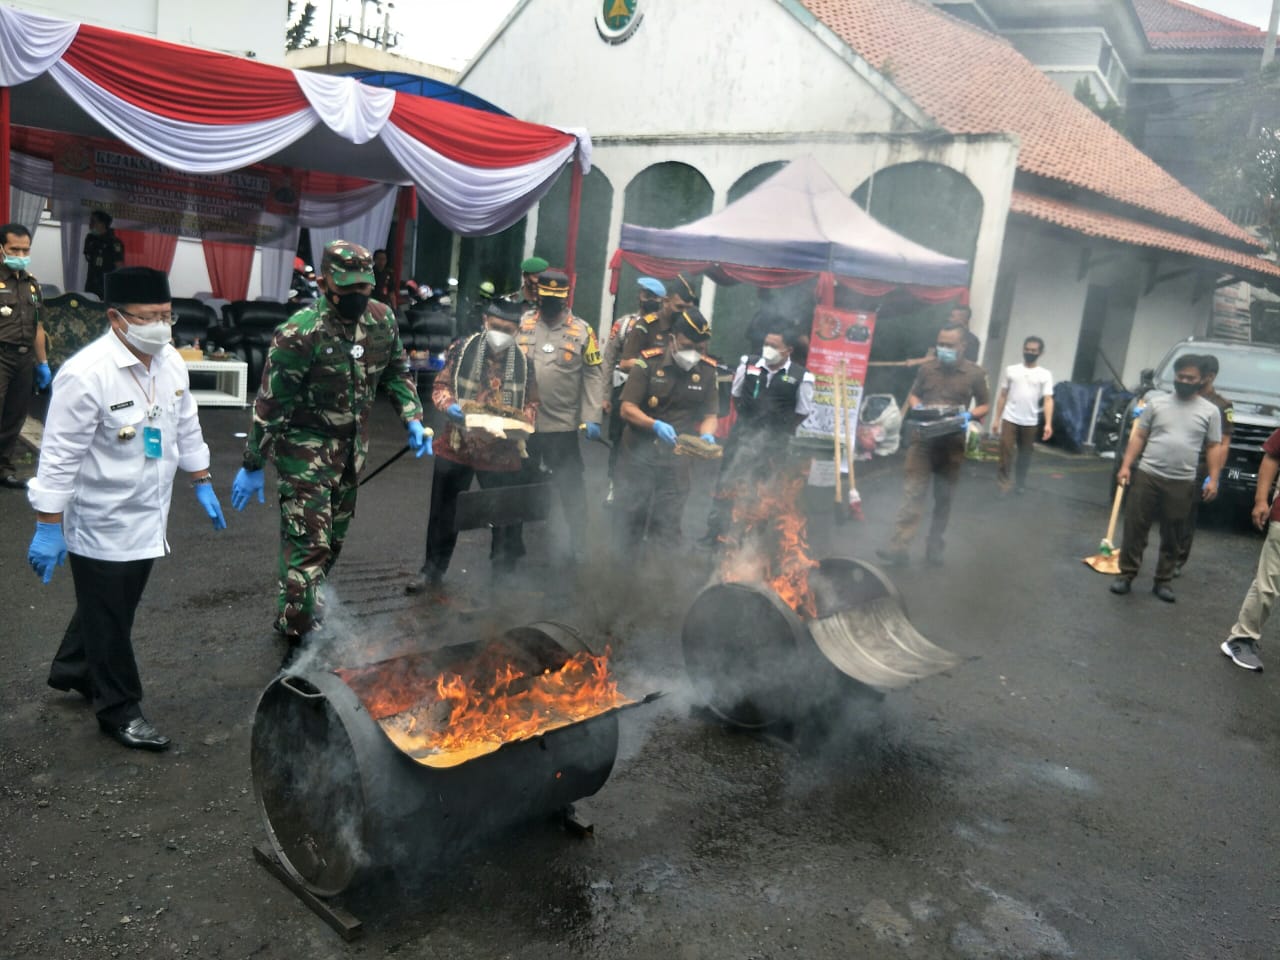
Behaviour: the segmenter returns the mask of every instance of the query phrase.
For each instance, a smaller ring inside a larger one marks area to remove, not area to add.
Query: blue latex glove
[[[962,426],[967,430],[968,426],[972,421],[973,417],[971,412],[966,410],[960,416]]]
[[[408,423],[407,427],[409,435],[409,447],[415,453],[415,457],[420,458],[425,455],[433,455],[432,442],[432,437],[426,435],[423,425],[419,420],[413,420]]]
[[[456,403],[449,406],[446,410],[446,415],[452,419],[461,423],[465,421],[465,415],[459,405]]]
[[[587,422],[585,425],[585,434],[587,439],[593,441],[599,441],[602,437],[600,424],[595,422]]]
[[[227,525],[224,515],[211,483],[201,483],[194,486],[196,497],[212,521],[213,529],[218,530],[225,529]]]
[[[660,420],[655,420],[653,427],[653,431],[661,441],[669,445],[674,446],[677,438],[677,434],[674,428],[669,424]]]
[[[701,439],[706,442],[714,445],[717,441],[715,435],[710,433],[705,433],[701,435]]]
[[[28,551],[28,561],[33,569],[41,578],[43,583],[50,583],[55,566],[65,565],[67,551],[60,523],[37,522],[36,529]]]
[[[36,386],[38,390],[43,390],[51,384],[52,380],[52,374],[48,362],[40,362],[35,365],[34,372]]]
[[[259,503],[265,503],[264,490],[265,482],[263,470],[250,471],[242,467],[234,479],[232,487],[232,505],[238,511],[242,511],[256,492]]]

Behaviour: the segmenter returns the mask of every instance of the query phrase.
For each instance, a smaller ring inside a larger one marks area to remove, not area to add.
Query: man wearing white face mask
[[[699,542],[704,547],[715,548],[729,527],[732,510],[725,491],[749,476],[761,478],[772,474],[788,455],[789,441],[798,426],[814,412],[815,376],[792,359],[801,335],[794,325],[775,317],[768,327],[760,356],[745,356],[734,374],[731,390],[737,417],[726,444],[707,532]]]
[[[168,553],[165,533],[175,474],[179,468],[190,473],[195,494],[217,531],[227,526],[209,475],[210,454],[202,433],[184,362],[170,344],[172,317],[167,277],[161,271],[132,266],[107,274],[105,286],[111,330],[70,358],[59,370],[45,426],[37,476],[29,484],[28,497],[37,514],[37,527],[27,558],[45,583],[69,557],[77,605],[47,679],[54,689],[78,692],[91,702],[103,731],[127,747],[161,751],[170,744],[141,713],[142,689],[131,640],[133,619],[155,558]]]
[[[470,487],[473,477],[486,489],[519,483],[522,455],[516,439],[496,439],[485,433],[464,429],[465,414],[461,405],[465,401],[507,411],[521,410],[525,421],[535,424],[539,401],[534,365],[514,343],[522,312],[521,304],[494,299],[484,306],[484,330],[451,345],[444,367],[433,382],[432,403],[449,419],[436,446],[424,566],[418,576],[406,586],[406,593],[417,594],[441,585],[458,540],[455,522],[457,498]],[[523,552],[518,527],[493,527],[491,557],[495,574],[511,570]]]
[[[618,466],[614,516],[615,549],[624,553],[631,551],[648,532],[650,539],[669,548],[680,542],[683,511],[691,486],[689,458],[674,456],[678,434],[696,435],[713,444],[718,417],[717,366],[704,352],[711,335],[710,325],[694,306],[676,315],[663,356],[637,359],[620,397],[621,415],[627,424]]]

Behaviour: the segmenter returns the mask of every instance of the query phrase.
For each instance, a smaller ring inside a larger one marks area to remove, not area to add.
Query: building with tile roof
[[[1207,188],[1214,170],[1197,137],[1202,120],[1235,95],[1239,82],[1257,76],[1267,35],[1258,27],[1200,8],[1184,0],[932,0],[936,7],[1006,39],[1052,80],[1069,92],[1084,83],[1100,104],[1110,104],[1121,110],[1126,136],[1193,191]],[[1261,211],[1246,208],[1232,211],[1232,218],[1241,223],[1257,223]]]
[[[605,326],[616,307],[594,272],[616,246],[622,222],[670,228],[726,205],[792,157],[809,154],[880,220],[910,238],[971,262],[972,329],[984,340],[983,362],[991,373],[1020,356],[1022,337],[1042,335],[1059,378],[1094,379],[1113,366],[1130,383],[1176,339],[1206,332],[1215,285],[1238,279],[1280,287],[1280,266],[1259,256],[1262,245],[1101,120],[1028,59],[1015,43],[920,0],[746,0],[732,5],[636,3],[639,25],[616,43],[583,6],[564,0],[523,0],[458,82],[529,117],[573,117],[593,131],[596,168],[586,182],[577,309]],[[742,348],[732,337],[754,310],[753,294],[705,284],[702,305],[713,312],[721,354]],[[524,238],[527,251],[560,250],[567,186],[546,198]],[[1140,34],[1142,22],[1130,16],[1124,28]]]

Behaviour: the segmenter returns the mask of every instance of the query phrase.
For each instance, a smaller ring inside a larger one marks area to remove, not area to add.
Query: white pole
[[[1277,33],[1280,28],[1280,0],[1273,0],[1269,23],[1268,32],[1260,68],[1265,69],[1274,59],[1277,41]]]

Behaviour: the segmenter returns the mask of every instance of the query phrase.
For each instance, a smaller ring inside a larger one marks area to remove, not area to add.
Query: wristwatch
[[[212,483],[212,473],[210,472],[201,477],[192,479],[191,483],[193,487],[200,485]]]

